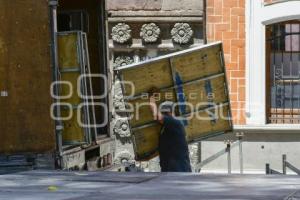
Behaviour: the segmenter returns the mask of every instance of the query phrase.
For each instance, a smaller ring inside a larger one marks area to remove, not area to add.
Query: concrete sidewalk
[[[26,200],[47,200],[60,200],[73,199],[80,200],[84,199],[93,200],[99,199],[108,200],[116,199],[129,200],[146,200],[151,199],[160,200],[164,199],[173,200],[197,200],[201,199],[206,200],[236,199],[245,200],[264,200],[269,199],[273,200],[292,199],[300,199],[300,193],[296,193],[300,190],[300,176],[291,176],[271,175],[267,176],[263,175],[207,175],[176,173],[129,173],[107,172],[71,172],[49,171],[30,171],[20,173],[4,175],[0,175],[0,199],[11,200],[19,199]]]

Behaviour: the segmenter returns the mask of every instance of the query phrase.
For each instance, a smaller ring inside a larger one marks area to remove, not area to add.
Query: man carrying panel
[[[189,152],[187,142],[185,136],[186,135],[184,127],[181,121],[177,119],[174,114],[174,103],[170,101],[166,101],[161,104],[158,109],[156,104],[155,97],[152,95],[150,98],[150,107],[153,114],[153,118],[157,121],[163,125],[162,128],[159,139],[159,149],[161,172],[191,172],[191,168],[189,156]]]

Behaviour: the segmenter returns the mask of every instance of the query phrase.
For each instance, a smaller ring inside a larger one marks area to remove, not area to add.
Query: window
[[[266,52],[267,78],[266,76],[267,84],[267,101],[266,103],[267,107],[268,123],[293,124],[300,124],[300,21],[288,21],[274,24],[266,26]]]
[[[88,33],[89,25],[88,15],[87,12],[83,11],[64,11],[58,13],[58,30],[59,32],[68,31],[82,31]]]

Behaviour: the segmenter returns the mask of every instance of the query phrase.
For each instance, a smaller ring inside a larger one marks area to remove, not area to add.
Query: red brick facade
[[[227,74],[230,90],[230,95],[232,107],[234,124],[245,124],[245,54],[245,0],[207,0],[207,8],[206,12],[207,22],[207,38],[208,42],[217,41],[222,41],[223,43],[226,64],[227,70]]]

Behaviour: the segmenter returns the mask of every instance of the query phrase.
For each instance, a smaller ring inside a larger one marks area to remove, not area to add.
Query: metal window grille
[[[269,123],[290,124],[300,124],[300,21],[289,21],[287,22],[274,24],[267,26],[266,41],[267,54],[266,57],[267,69],[268,93],[268,98],[267,107]]]

